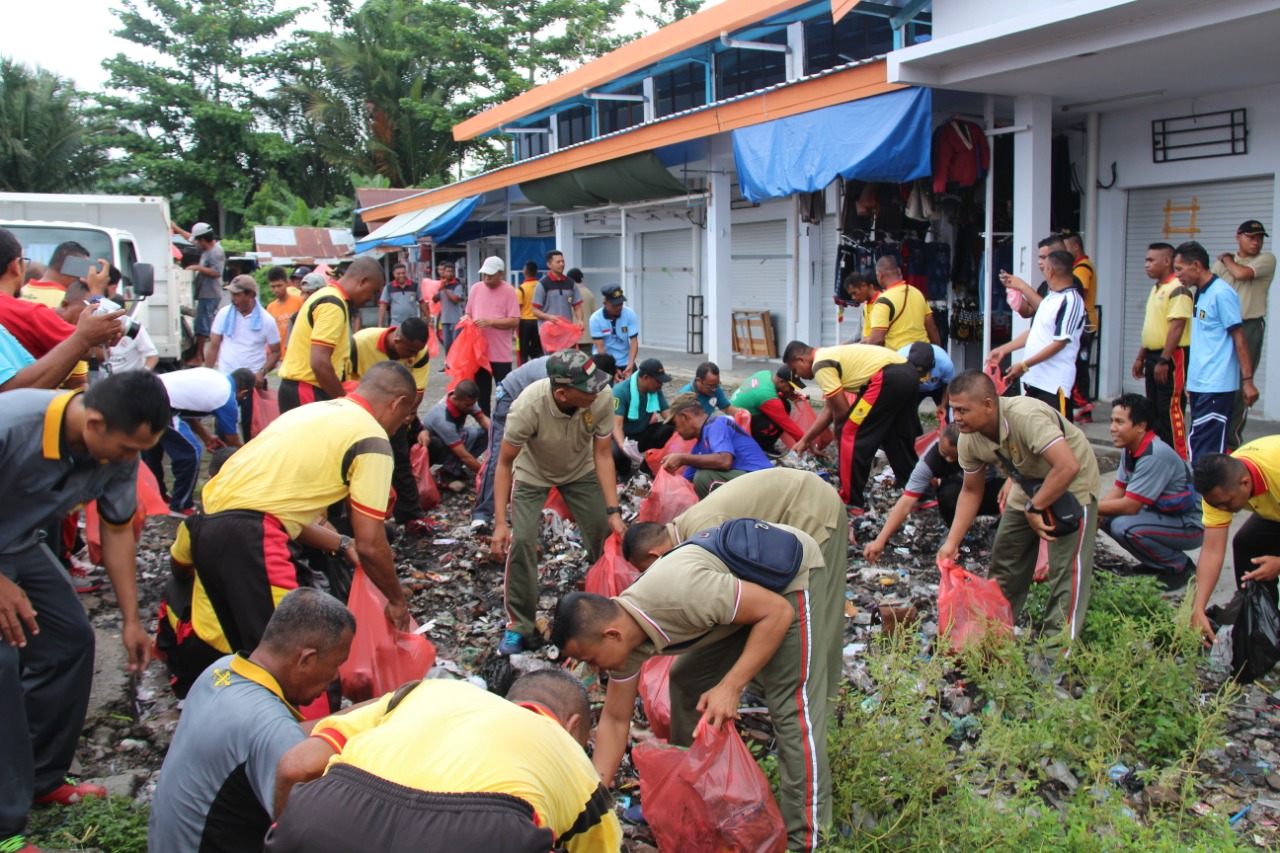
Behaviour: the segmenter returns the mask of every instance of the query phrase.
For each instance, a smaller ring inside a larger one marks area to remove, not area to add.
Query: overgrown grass
[[[1206,693],[1196,671],[1200,643],[1148,579],[1119,578],[1099,573],[1084,635],[1066,658],[1045,643],[1001,640],[968,651],[958,660],[920,655],[917,638],[907,632],[875,642],[866,663],[877,693],[842,695],[830,739],[835,829],[831,849],[876,853],[949,850],[992,851],[1243,851],[1224,815],[1199,816],[1191,812],[1202,754],[1222,741],[1226,711],[1236,692],[1233,687]]]
[[[100,850],[104,853],[147,853],[147,833],[150,810],[148,806],[141,806],[127,797],[112,797],[105,799],[92,798],[72,807],[55,807],[33,811],[28,829],[31,842],[42,848],[77,851],[86,850]]]

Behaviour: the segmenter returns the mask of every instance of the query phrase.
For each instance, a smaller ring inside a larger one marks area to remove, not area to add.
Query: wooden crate
[[[748,358],[777,358],[777,351],[770,311],[757,311],[735,310],[732,314],[732,343],[735,354]]]

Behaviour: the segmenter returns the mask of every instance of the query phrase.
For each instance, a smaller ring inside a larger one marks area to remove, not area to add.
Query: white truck
[[[56,245],[71,239],[86,247],[92,259],[107,258],[122,272],[122,295],[129,300],[130,315],[144,324],[163,362],[179,362],[184,348],[190,345],[190,323],[183,318],[184,307],[189,315],[193,305],[193,273],[184,270],[173,254],[168,201],[164,197],[72,194],[0,193],[0,226],[12,231],[23,246],[25,256],[34,261],[47,262]]]

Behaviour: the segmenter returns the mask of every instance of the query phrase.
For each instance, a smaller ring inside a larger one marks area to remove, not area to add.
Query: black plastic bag
[[[1280,613],[1274,592],[1252,581],[1243,583],[1241,595],[1243,600],[1239,615],[1233,630],[1233,648],[1232,667],[1239,683],[1251,683],[1271,670],[1280,659]]]

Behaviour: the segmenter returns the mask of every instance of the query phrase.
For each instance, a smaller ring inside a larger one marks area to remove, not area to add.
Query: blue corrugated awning
[[[379,247],[394,247],[414,245],[421,238],[429,238],[437,244],[448,239],[466,223],[481,198],[477,195],[468,198],[402,214],[394,217],[355,245],[356,253]]]
[[[930,175],[931,89],[911,88],[824,108],[733,131],[734,152],[743,197],[753,202],[823,189],[838,176],[862,181],[901,183]]]

